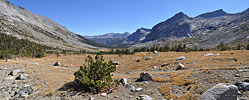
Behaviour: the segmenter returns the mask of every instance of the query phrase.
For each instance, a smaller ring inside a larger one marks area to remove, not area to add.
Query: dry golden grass
[[[239,65],[249,65],[249,50],[239,51],[215,51],[193,52],[186,53],[182,52],[160,52],[161,56],[157,56],[153,53],[147,52],[136,53],[132,55],[104,55],[105,61],[111,60],[120,62],[120,64],[117,68],[117,71],[115,72],[120,74],[114,74],[113,78],[138,78],[140,73],[130,73],[136,71],[151,71],[156,70],[151,68],[153,66],[159,66],[163,63],[175,64],[176,62],[174,59],[181,56],[185,56],[186,58],[184,61],[178,61],[182,63],[186,66],[186,70],[175,71],[171,72],[150,72],[155,76],[154,81],[159,82],[170,82],[159,86],[159,89],[162,94],[169,95],[168,92],[171,88],[170,85],[183,85],[190,82],[191,84],[192,79],[188,79],[188,76],[192,75],[195,72],[188,69],[194,69],[196,68],[201,69],[202,72],[211,72],[211,70],[233,70]],[[5,62],[4,60],[0,60],[1,64],[23,64],[15,68],[22,68],[26,66],[26,71],[29,75],[33,75],[40,79],[43,83],[47,82],[47,85],[41,84],[37,84],[37,88],[44,88],[45,93],[50,92],[52,93],[66,83],[73,81],[74,77],[73,74],[81,65],[85,63],[85,58],[89,55],[61,55],[59,58],[55,55],[47,55],[47,57],[41,58],[21,58],[18,60],[13,60],[10,62]],[[52,65],[58,61],[63,65],[68,67],[53,67]],[[219,52],[220,56],[214,55],[216,56],[203,56],[208,53],[212,53],[217,54]],[[153,57],[152,60],[145,60],[143,56],[149,56]],[[167,75],[169,78],[156,77],[161,75]],[[30,63],[35,63],[33,62],[39,63],[39,65],[35,65]],[[136,59],[140,59],[140,62],[136,62]],[[233,61],[233,58],[237,59],[237,61]],[[191,88],[188,94],[191,94]],[[174,96],[179,98],[182,96]],[[164,70],[167,70],[166,66]],[[89,56],[94,56],[93,54]]]
[[[158,77],[154,77],[153,80],[153,81],[158,82],[168,82],[171,81],[167,78]]]

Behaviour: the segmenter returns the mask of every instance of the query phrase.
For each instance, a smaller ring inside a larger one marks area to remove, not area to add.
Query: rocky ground
[[[229,83],[234,84],[237,82],[248,82],[249,78],[249,51],[227,51],[223,52],[207,52],[173,53],[175,52],[163,53],[137,53],[133,55],[105,55],[104,57],[108,60],[118,61],[117,71],[113,75],[113,79],[119,79],[128,80],[116,88],[109,92],[104,92],[97,94],[92,94],[73,91],[76,88],[73,82],[74,77],[73,74],[84,62],[84,58],[88,55],[72,55],[56,57],[55,55],[48,55],[47,57],[38,59],[28,58],[13,59],[0,61],[0,100],[17,99],[52,100],[58,99],[78,100],[78,99],[89,100],[135,100],[144,98],[148,98],[144,100],[150,100],[149,98],[156,100],[170,99],[175,100],[188,100],[199,99],[199,97],[209,89],[220,83]],[[249,92],[241,90],[238,96],[240,99],[245,100],[249,98]],[[60,62],[59,66],[53,66],[56,62]],[[142,81],[140,73],[146,72],[142,76]],[[181,59],[175,59],[179,57]]]

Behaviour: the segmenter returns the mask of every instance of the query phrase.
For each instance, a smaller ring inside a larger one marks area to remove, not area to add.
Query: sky
[[[249,0],[8,0],[16,6],[20,6],[36,14],[44,16],[49,18],[62,25],[67,27],[72,32],[86,36],[87,35],[99,35],[112,32],[119,33],[129,32],[131,33],[137,31],[135,30],[142,27],[145,28],[151,28],[158,23],[166,20],[174,15],[179,12],[183,12],[189,16],[194,17],[200,14],[221,9],[229,13],[234,13],[241,12],[249,7]]]

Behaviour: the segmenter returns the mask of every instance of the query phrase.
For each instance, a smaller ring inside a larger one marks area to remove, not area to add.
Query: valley
[[[91,97],[100,100],[134,100],[143,94],[148,95],[155,100],[170,99],[178,100],[197,99],[208,89],[219,83],[230,83],[234,84],[237,82],[248,80],[249,58],[249,50],[238,50],[236,51],[214,51],[192,52],[187,53],[181,52],[161,52],[157,53],[149,52],[144,52],[127,55],[103,55],[106,61],[110,60],[119,62],[117,69],[113,74],[114,79],[128,78],[128,84],[133,86],[136,88],[142,88],[142,91],[133,92],[121,85],[120,85],[106,96],[100,96],[100,94],[93,94],[77,92],[73,90],[73,86],[71,85],[74,79],[73,73],[81,66],[85,63],[85,59],[89,54],[79,55],[60,55],[59,57],[55,55],[48,55],[43,58],[20,58],[15,60],[13,59],[7,62],[5,60],[1,60],[1,65],[0,69],[1,74],[0,78],[2,83],[0,91],[4,94],[0,94],[0,99],[14,97],[16,94],[9,94],[8,91],[19,92],[12,89],[14,84],[19,86],[30,85],[33,90],[27,98],[28,99],[68,99],[73,100],[80,99],[87,100]],[[28,75],[28,78],[24,80],[5,80],[9,73],[16,69],[24,69],[24,73]],[[153,80],[149,81],[136,82],[142,72],[147,72],[153,75]],[[249,96],[248,92],[242,92],[242,95],[239,95],[239,98],[248,98]],[[179,62],[185,66],[184,69],[176,70]],[[175,59],[182,56],[186,57],[185,60],[176,61]],[[56,62],[60,62],[60,66],[53,66]],[[146,60],[147,57],[151,57],[151,59]],[[139,58],[140,62],[136,62]]]

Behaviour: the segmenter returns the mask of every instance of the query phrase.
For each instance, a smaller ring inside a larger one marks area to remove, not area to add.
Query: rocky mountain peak
[[[212,12],[205,13],[198,16],[197,17],[207,18],[211,18],[224,16],[228,15],[230,15],[223,10],[224,9],[220,9]]]

